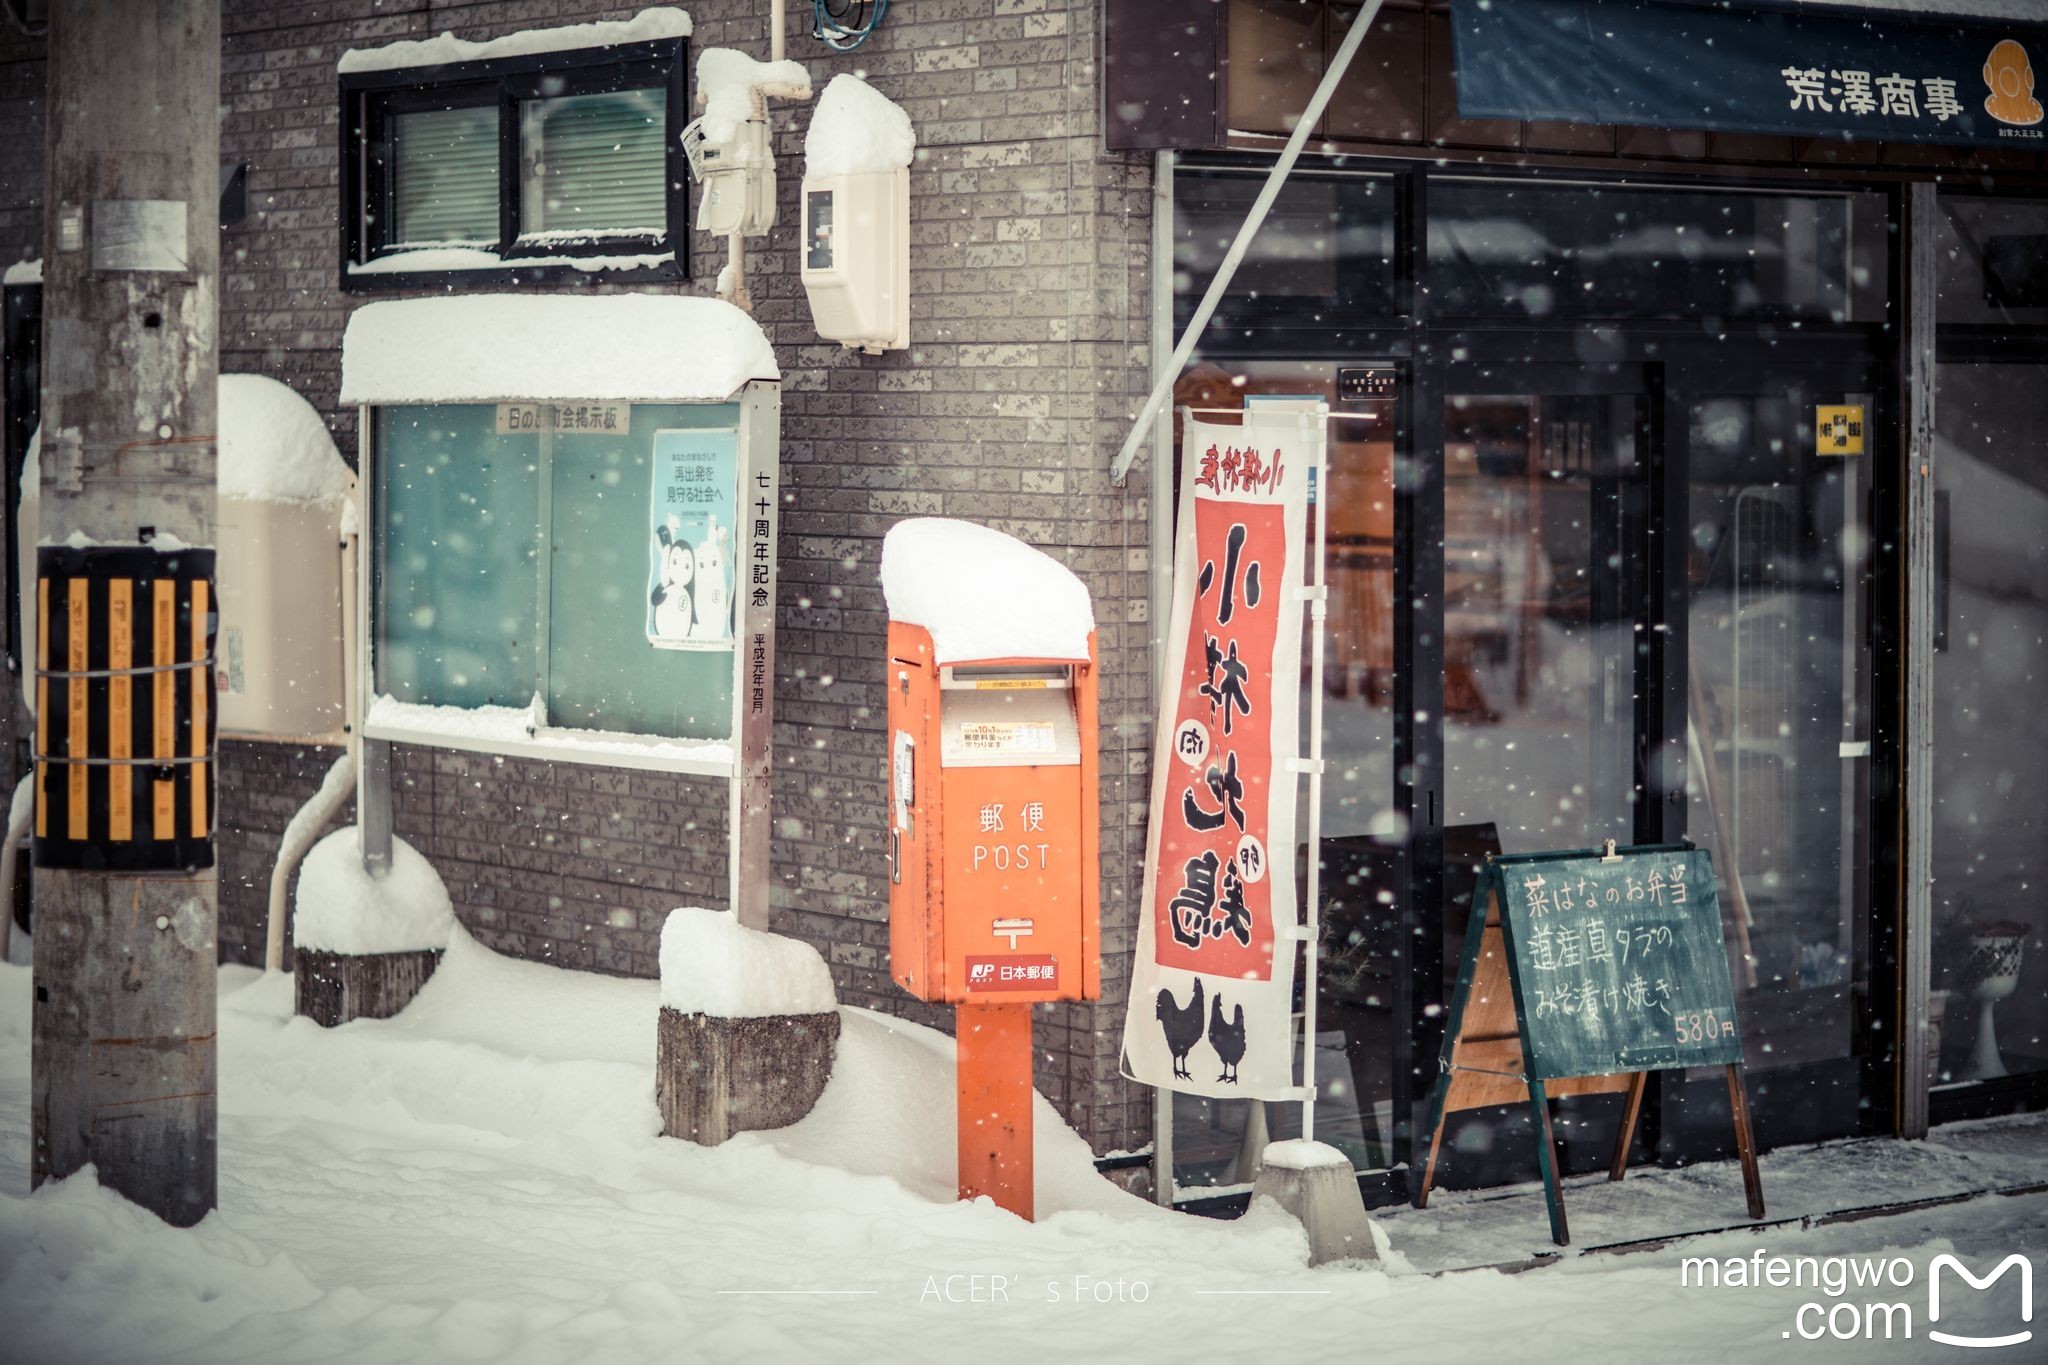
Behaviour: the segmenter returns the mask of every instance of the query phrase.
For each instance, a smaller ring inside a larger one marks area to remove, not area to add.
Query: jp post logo
[[[1794,1309],[1791,1324],[1780,1333],[1784,1339],[1854,1341],[1925,1339],[1954,1347],[1989,1349],[2025,1346],[2033,1340],[2033,1266],[2025,1254],[2010,1253],[1981,1275],[1967,1260],[1950,1253],[1938,1253],[1928,1262],[1924,1278],[1909,1257],[1785,1256],[1760,1248],[1747,1257],[1687,1257],[1681,1261],[1681,1286],[1690,1289],[1811,1289],[1815,1296]],[[1956,1330],[1966,1316],[1978,1328],[1971,1332]]]

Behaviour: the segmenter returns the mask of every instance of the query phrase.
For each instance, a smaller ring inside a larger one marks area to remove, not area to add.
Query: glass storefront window
[[[2048,324],[2048,207],[2037,201],[1942,196],[1937,249],[1938,321],[1942,324]]]
[[[1394,313],[1394,180],[1380,173],[1301,169],[1291,176],[1243,259],[1218,310],[1218,327],[1233,318],[1330,325]],[[1175,290],[1182,325],[1203,295],[1263,185],[1262,168],[1182,166],[1175,173]]]
[[[1226,92],[1228,126],[1235,131],[1284,135],[1293,132],[1294,122],[1306,107],[1324,72],[1325,0],[1229,0],[1226,29],[1230,70]]]
[[[1625,586],[1638,580],[1639,551],[1625,541],[1624,509],[1641,474],[1635,444],[1641,399],[1636,395],[1457,395],[1447,401],[1444,452],[1444,734],[1447,826],[1493,826],[1503,853],[1591,847],[1610,836],[1626,841],[1633,823],[1636,628],[1641,607]]]
[[[1885,320],[1888,238],[1885,199],[1875,192],[1789,195],[1612,184],[1447,177],[1431,181],[1427,234],[1428,284],[1432,311],[1439,316],[1522,318],[1784,318],[1842,323],[1879,323]]]
[[[1936,1086],[2048,1069],[2048,911],[2040,893],[2048,861],[2048,711],[2038,703],[2048,685],[2048,363],[1943,363],[1937,367],[1934,710],[1933,975],[1929,1014],[1941,1032],[1931,1067]],[[2048,228],[2041,205],[2033,205],[2033,225]],[[2019,215],[2007,212],[2001,221],[2018,227]]]

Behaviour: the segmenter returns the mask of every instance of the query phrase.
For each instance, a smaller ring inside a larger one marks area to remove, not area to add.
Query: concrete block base
[[[1309,1244],[1309,1265],[1314,1266],[1337,1262],[1377,1262],[1377,1253],[1354,1170],[1334,1149],[1322,1148],[1334,1158],[1307,1165],[1277,1154],[1304,1144],[1295,1142],[1273,1144],[1254,1184],[1252,1198],[1269,1197],[1304,1225]]]
[[[439,949],[377,954],[342,954],[303,948],[295,950],[295,1012],[325,1027],[334,1027],[357,1018],[389,1018],[403,1009],[430,978],[443,954]]]
[[[830,1078],[841,1026],[838,1012],[729,1019],[662,1007],[658,1023],[656,1087],[664,1134],[715,1147],[737,1132],[778,1128],[793,1124],[812,1110]]]

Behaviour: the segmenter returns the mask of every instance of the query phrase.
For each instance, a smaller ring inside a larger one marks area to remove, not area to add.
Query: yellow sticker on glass
[[[1848,456],[1864,454],[1865,408],[1860,405],[1816,405],[1816,431],[1817,453],[1823,456]]]

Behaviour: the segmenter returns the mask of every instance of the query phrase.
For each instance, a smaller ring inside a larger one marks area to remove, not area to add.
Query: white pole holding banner
[[[1314,1111],[1317,1092],[1315,1065],[1317,1043],[1320,924],[1320,832],[1322,820],[1325,622],[1327,614],[1325,525],[1329,494],[1328,465],[1328,406],[1318,402],[1311,418],[1318,428],[1313,437],[1317,454],[1310,504],[1314,530],[1311,570],[1312,585],[1308,590],[1311,641],[1308,779],[1308,804],[1304,975],[1303,1140],[1314,1142]]]
[[[1360,46],[1383,1],[1371,0],[1362,8],[1292,132],[1182,336],[1169,364],[1157,379],[1112,465],[1112,483],[1121,488],[1137,451],[1165,403],[1177,376],[1182,372],[1249,247]],[[1171,260],[1154,262],[1154,269],[1171,269]]]
[[[1320,400],[1257,396],[1246,399],[1247,422],[1256,410],[1291,409],[1301,439],[1316,451],[1309,493],[1310,517],[1313,523],[1308,583],[1296,585],[1297,601],[1309,608],[1310,687],[1307,753],[1292,766],[1308,777],[1308,813],[1304,834],[1308,853],[1305,889],[1305,915],[1298,931],[1305,944],[1302,963],[1303,1027],[1301,1100],[1303,1141],[1314,1141],[1314,1107],[1317,1094],[1315,1065],[1318,1012],[1317,990],[1320,936],[1320,829],[1322,824],[1324,672],[1327,605],[1325,512],[1328,484],[1328,454],[1329,406]]]

